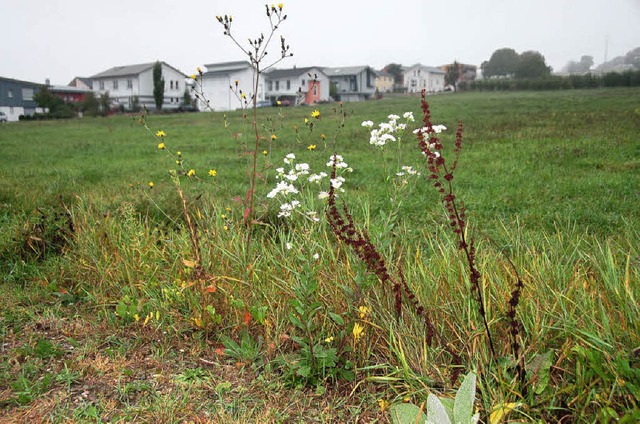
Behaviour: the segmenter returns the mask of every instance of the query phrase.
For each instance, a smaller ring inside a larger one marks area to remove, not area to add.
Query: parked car
[[[4,112],[0,111],[0,122],[8,122],[8,118],[6,114]]]
[[[263,100],[261,101],[257,101],[256,106],[256,107],[260,108],[261,107],[270,107],[272,106],[272,102],[268,100]]]

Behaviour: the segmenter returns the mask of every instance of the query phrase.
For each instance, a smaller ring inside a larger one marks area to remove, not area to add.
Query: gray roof
[[[90,92],[93,90],[73,86],[63,85],[53,85],[48,87],[49,91],[51,92],[72,93],[85,93]]]
[[[0,81],[6,82],[10,82],[23,85],[39,86],[43,86],[44,84],[27,81],[4,77],[0,77]]]
[[[339,67],[327,67],[323,68],[323,72],[329,77],[333,76],[356,75],[368,68],[373,71],[369,66],[364,65],[364,66]]]
[[[232,61],[230,62],[226,62],[207,64],[204,65],[207,71],[204,73],[210,75],[219,73],[223,72],[227,72],[243,70],[253,66],[247,61]]]
[[[445,74],[445,71],[435,67],[423,65],[419,63],[412,66],[403,69],[403,72],[407,72],[405,71],[416,68],[426,69],[428,72],[433,73]]]
[[[74,85],[71,85],[75,80],[79,80],[86,85],[91,88],[92,88],[93,82],[90,78],[86,77],[76,77],[67,85],[72,86]]]
[[[153,67],[156,62],[150,62],[152,63],[136,64],[137,65],[118,66],[111,68],[103,72],[94,75],[89,78],[93,78],[91,79],[110,77],[117,77],[126,76],[137,75]],[[182,74],[186,77],[182,72],[164,62],[160,62],[163,64],[173,69]]]
[[[276,79],[290,77],[296,77],[307,74],[312,70],[316,70],[324,73],[322,67],[312,66],[310,67],[297,67],[286,69],[274,69],[266,72],[265,75],[269,78]]]

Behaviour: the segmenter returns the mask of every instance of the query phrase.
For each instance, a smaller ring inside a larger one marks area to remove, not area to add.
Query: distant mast
[[[608,47],[609,39],[608,41],[608,36],[609,35],[605,36],[604,57],[604,59],[603,63],[606,63],[608,59]]]

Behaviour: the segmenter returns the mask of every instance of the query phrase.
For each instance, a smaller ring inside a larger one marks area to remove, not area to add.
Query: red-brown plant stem
[[[475,247],[473,239],[468,242],[465,235],[466,225],[465,209],[463,204],[458,205],[453,189],[452,181],[454,177],[453,172],[457,165],[460,151],[462,147],[462,141],[463,125],[459,123],[456,132],[456,138],[454,150],[454,160],[450,168],[447,167],[445,160],[441,153],[443,149],[442,141],[436,136],[431,119],[429,104],[426,100],[426,91],[423,89],[421,97],[421,108],[423,112],[423,125],[429,135],[427,140],[422,130],[417,133],[418,143],[420,150],[427,158],[429,173],[429,179],[434,181],[433,185],[443,197],[443,201],[448,214],[450,226],[459,239],[458,248],[464,251],[470,273],[471,290],[474,294],[478,305],[478,309],[487,335],[490,351],[493,357],[497,357],[489,327],[480,284],[481,276],[475,265]],[[441,175],[445,182],[441,182]]]
[[[329,191],[329,205],[326,212],[328,222],[333,232],[339,240],[351,247],[359,258],[364,262],[370,272],[374,273],[382,283],[390,285],[394,296],[394,309],[399,318],[402,312],[402,301],[403,293],[417,315],[423,319],[426,330],[426,341],[432,347],[434,337],[440,346],[452,356],[452,361],[456,366],[451,376],[451,383],[455,382],[461,372],[461,358],[452,346],[445,344],[428,315],[426,309],[421,305],[416,296],[407,283],[402,271],[398,270],[399,280],[391,276],[388,270],[384,259],[374,246],[365,230],[358,231],[356,227],[352,216],[349,212],[345,202],[342,204],[342,214],[337,207],[335,190],[332,184]],[[331,175],[332,181],[336,176],[336,167],[334,163]]]

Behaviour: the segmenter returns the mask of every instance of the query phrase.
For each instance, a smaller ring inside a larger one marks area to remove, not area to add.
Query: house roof
[[[403,69],[403,73],[417,68],[424,69],[431,73],[444,74],[446,73],[442,70],[438,68],[430,66],[426,66],[419,63],[412,66]]]
[[[322,67],[313,66],[309,67],[297,67],[286,69],[274,69],[265,73],[268,78],[276,79],[290,77],[295,77],[300,76],[304,74],[308,74],[311,70],[316,70],[324,73]]]
[[[26,85],[37,86],[41,86],[45,84],[43,84],[26,81],[20,80],[4,77],[0,77],[0,81],[8,82],[12,82],[17,84]]]
[[[338,67],[327,67],[323,68],[323,72],[329,77],[333,76],[356,75],[368,68],[371,69],[369,66],[364,65],[362,66]]]
[[[204,65],[207,70],[208,71],[204,73],[211,75],[219,73],[235,71],[244,70],[253,66],[247,61],[232,61],[230,62],[226,62],[207,64]]]
[[[149,63],[139,64],[134,65],[118,66],[111,68],[103,72],[94,75],[89,78],[93,79],[111,77],[115,77],[137,75],[153,67],[156,62]],[[175,70],[180,73],[186,77],[182,72],[164,62],[159,62]]]
[[[86,77],[75,77],[68,85],[68,86],[75,87],[76,86],[72,84],[77,80],[81,81],[82,83],[91,88],[93,84],[93,82],[90,78]]]
[[[90,92],[93,90],[79,87],[64,85],[52,85],[54,86],[49,86],[48,89],[50,92],[65,93],[85,93]]]

